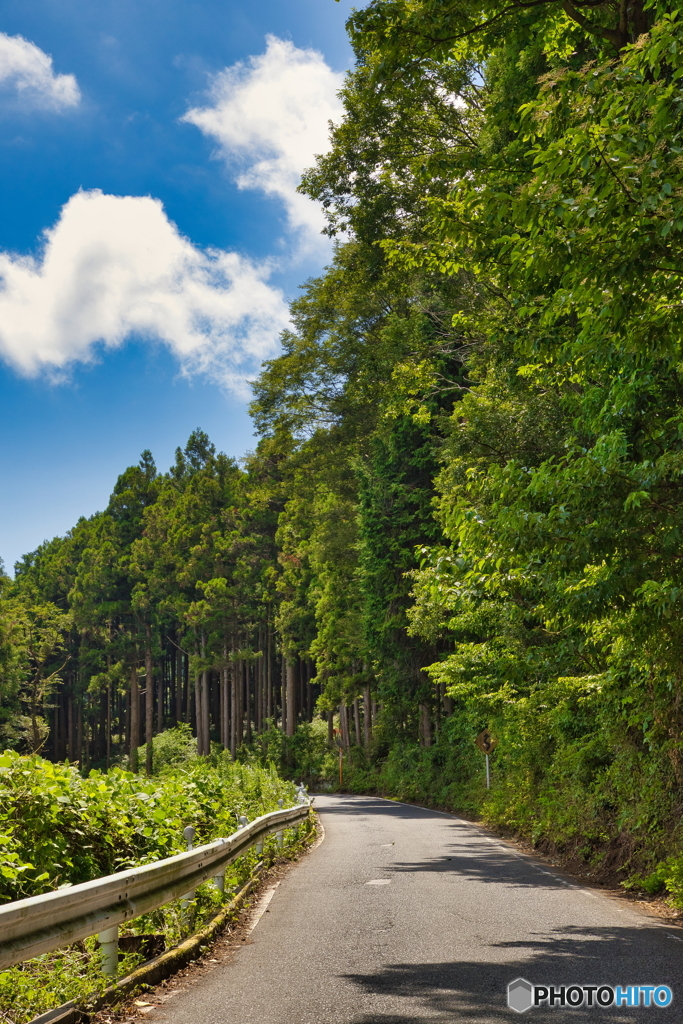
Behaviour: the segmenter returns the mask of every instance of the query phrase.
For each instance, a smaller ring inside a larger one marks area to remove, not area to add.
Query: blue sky
[[[24,0],[0,5],[0,430],[0,555],[9,569],[19,556],[104,506],[118,473],[150,447],[161,470],[170,465],[175,447],[200,425],[221,449],[237,458],[254,445],[246,384],[262,359],[277,352],[277,335],[286,321],[286,304],[302,281],[323,266],[329,251],[319,233],[321,213],[294,191],[298,174],[325,145],[327,120],[340,112],[336,92],[352,58],[343,26],[352,4],[330,0],[248,3],[243,0],[107,0]]]

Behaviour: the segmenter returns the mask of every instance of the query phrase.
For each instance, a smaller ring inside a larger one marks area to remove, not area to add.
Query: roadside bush
[[[251,819],[278,808],[279,798],[287,805],[295,803],[295,786],[280,777],[272,764],[232,762],[226,753],[217,751],[208,758],[196,758],[188,729],[181,727],[155,738],[156,774],[149,779],[117,767],[106,773],[94,770],[84,779],[73,765],[51,763],[36,755],[22,756],[10,750],[0,756],[0,902],[20,899],[160,859],[185,850],[184,826],[194,826],[197,845],[235,832],[241,814]],[[0,1019],[20,1024],[72,998],[82,1002],[100,992],[107,983],[100,972],[100,953],[94,937],[26,962],[0,974]],[[128,923],[122,934],[164,933],[167,949],[210,918],[250,875],[257,858],[253,850],[231,865],[225,877],[225,895],[208,882],[197,887],[194,901],[183,910],[179,900]],[[118,971],[126,974],[142,957],[128,953]],[[265,840],[265,856],[277,855],[275,836]],[[295,828],[284,831],[285,848],[297,841]]]
[[[312,722],[299,725],[293,737],[288,737],[271,723],[270,727],[255,738],[254,745],[249,751],[245,750],[244,755],[248,762],[253,759],[262,766],[275,763],[282,777],[302,782],[310,788],[315,788],[334,773],[336,760],[334,753],[327,746],[327,724],[318,718]]]
[[[45,892],[65,884],[75,884],[129,867],[166,857],[184,850],[183,827],[193,825],[199,844],[235,832],[240,814],[252,818],[277,808],[278,798],[294,803],[295,788],[279,776],[273,767],[232,762],[225,753],[208,759],[186,758],[180,764],[170,759],[158,775],[148,778],[115,767],[108,772],[93,771],[84,779],[73,765],[51,763],[36,755],[23,756],[9,750],[0,756],[0,902]],[[183,749],[183,733],[175,750]]]

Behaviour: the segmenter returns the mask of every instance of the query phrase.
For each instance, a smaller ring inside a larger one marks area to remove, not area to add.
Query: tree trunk
[[[79,767],[82,766],[83,754],[83,719],[81,702],[79,701],[77,706],[76,715],[77,719],[76,726],[76,758],[79,764]]]
[[[421,744],[425,747],[430,747],[432,743],[431,723],[429,707],[426,703],[420,703],[420,738]]]
[[[228,688],[229,684],[228,669],[228,647],[226,642],[223,651],[223,665],[220,672],[220,742],[224,749],[228,749],[230,745],[229,732],[228,709]]]
[[[315,667],[313,662],[309,659],[307,662],[307,679],[308,707],[309,711],[308,718],[309,723],[312,723],[315,711],[315,704],[312,680],[314,676]]]
[[[259,664],[261,699],[260,730],[262,733],[265,728],[265,724],[268,717],[268,704],[267,667],[265,641],[265,632],[264,635],[264,641],[262,651],[262,655]]]
[[[265,648],[265,641],[264,641],[259,660],[259,675],[261,691],[261,720],[259,732],[263,732],[268,714],[268,674],[265,661],[266,657]]]
[[[286,736],[293,737],[296,731],[297,711],[297,681],[296,662],[291,659],[286,659]]]
[[[244,659],[239,659],[237,666],[237,744],[238,748],[242,746],[244,735],[244,663]]]
[[[281,725],[282,731],[286,733],[287,729],[287,661],[283,654],[281,661],[281,684],[280,688],[281,692]]]
[[[183,711],[183,655],[181,651],[176,648],[175,655],[175,719],[176,725],[184,720]]]
[[[204,752],[203,741],[203,719],[202,696],[202,678],[201,673],[196,673],[194,686],[195,700],[195,730],[197,742],[197,751],[199,756],[203,756]]]
[[[263,660],[262,655],[254,660],[254,727],[257,735],[261,732],[262,722],[262,664]],[[262,629],[259,625],[257,636],[257,653],[261,652]]]
[[[165,713],[165,695],[166,689],[165,682],[166,658],[162,657],[157,687],[157,714],[156,729],[157,733],[161,733],[164,729]]]
[[[172,646],[169,652],[169,710],[172,726],[176,726],[178,722],[177,689],[177,664],[176,649]]]
[[[106,752],[106,768],[109,769],[111,760],[111,745],[112,723],[111,683],[108,683],[106,690],[106,732],[105,736]]]
[[[349,710],[347,706],[344,703],[340,705],[339,713],[341,738],[343,746],[346,750],[350,750],[350,733]]]
[[[266,670],[266,718],[269,720],[274,720],[273,684],[272,671],[271,645],[269,627],[268,621],[266,624],[265,642]]]
[[[126,690],[124,697],[125,706],[124,707],[124,725],[123,750],[129,754],[129,766],[130,764],[131,732],[131,695],[129,686]]]
[[[329,746],[332,747],[334,743],[334,712],[330,709],[327,713],[327,741]]]
[[[205,668],[201,675],[201,719],[203,756],[209,756],[210,750],[210,672]]]
[[[254,663],[245,659],[244,666],[245,692],[246,716],[246,742],[250,745],[252,738],[252,723],[253,701]]]
[[[355,731],[355,741],[357,746],[361,746],[361,735],[360,716],[359,701],[357,697],[353,702],[354,721]]]
[[[82,770],[88,771],[91,759],[91,745],[93,734],[93,727],[92,716],[89,712],[89,708],[81,703],[80,708],[81,719],[80,724],[82,748],[81,763]]]
[[[154,691],[151,626],[146,625],[145,654],[145,740],[146,744],[145,761],[145,770],[147,775],[151,776],[153,768],[153,745],[154,723]]]
[[[368,750],[372,742],[372,704],[369,682],[364,688],[363,702],[364,708],[364,745]]]
[[[183,661],[182,682],[185,705],[185,714],[184,721],[192,727],[193,721],[193,710],[192,706],[193,698],[193,690],[190,679],[189,670],[189,655],[183,651]]]
[[[129,758],[131,771],[138,772],[139,721],[139,712],[140,708],[139,695],[139,686],[137,668],[135,660],[131,665],[130,674],[130,687],[129,738]]]
[[[72,763],[75,759],[74,727],[73,702],[73,698],[70,692],[67,698],[67,712],[66,716],[67,722],[67,754],[69,762]]]
[[[307,711],[306,705],[305,686],[305,662],[297,657],[296,665],[297,691],[296,703],[297,701],[297,725],[305,719]]]
[[[235,761],[237,746],[237,706],[238,702],[237,697],[237,663],[233,656],[230,666],[231,704],[231,714],[230,745],[231,757]]]
[[[444,689],[445,689],[443,684],[437,684],[437,699],[433,708],[433,724],[434,742],[438,743],[440,733],[443,702],[442,698]]]
[[[55,762],[62,761],[61,754],[61,692],[57,691],[55,698],[55,705],[53,711],[53,754]]]

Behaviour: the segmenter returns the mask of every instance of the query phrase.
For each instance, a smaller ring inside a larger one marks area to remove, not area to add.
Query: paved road
[[[175,1024],[407,1024],[413,1022],[493,1024],[500,1021],[559,1022],[586,1020],[622,1024],[650,1021],[665,1024],[683,1021],[683,942],[675,934],[626,904],[576,887],[468,823],[448,815],[374,798],[325,795],[315,799],[326,833],[325,840],[284,878],[235,961],[220,966],[150,1015],[150,1019]],[[507,1009],[506,984],[521,975],[534,984],[669,984],[675,997],[669,1008],[533,1008],[522,1017]]]

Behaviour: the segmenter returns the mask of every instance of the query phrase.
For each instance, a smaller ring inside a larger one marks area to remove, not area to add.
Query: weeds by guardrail
[[[41,954],[97,934],[103,947],[102,972],[110,976],[116,973],[118,958],[118,929],[120,925],[191,893],[201,882],[213,878],[220,889],[226,867],[273,832],[279,833],[305,819],[309,812],[309,801],[300,789],[300,805],[266,814],[242,826],[233,835],[151,864],[107,876],[64,889],[17,901],[0,907],[0,971]]]

